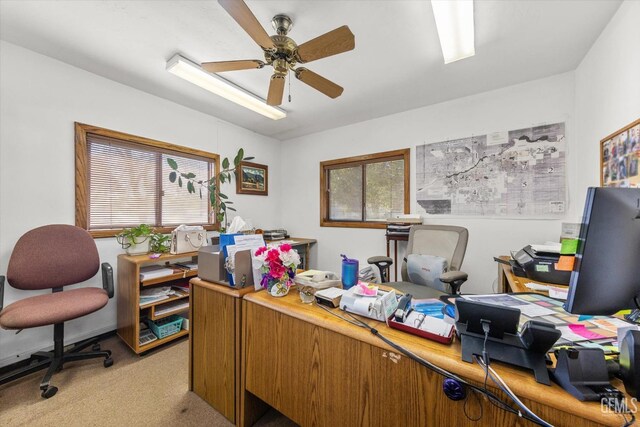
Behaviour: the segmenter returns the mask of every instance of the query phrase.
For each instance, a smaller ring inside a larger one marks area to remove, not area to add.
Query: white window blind
[[[188,194],[185,179],[182,188],[168,180],[170,170],[166,158],[173,158],[178,164],[181,172],[196,174],[196,180],[208,180],[214,173],[214,163],[206,158],[200,158],[141,144],[137,144],[92,134],[87,134],[89,206],[88,220],[89,230],[106,229],[113,229],[138,225],[144,223],[157,227],[184,224],[209,224],[208,195]]]

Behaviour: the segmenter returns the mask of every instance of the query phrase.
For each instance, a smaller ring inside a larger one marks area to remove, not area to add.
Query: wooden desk
[[[498,263],[498,293],[534,292],[549,296],[548,295],[548,291],[535,291],[530,289],[525,286],[526,283],[535,283],[548,286],[550,285],[561,288],[568,288],[568,286],[556,284],[541,282],[522,277],[516,276],[509,265]],[[506,256],[501,256],[499,258],[504,260],[508,260],[512,257]]]
[[[239,289],[233,288],[225,284],[218,284],[205,281],[199,278],[191,278],[190,307],[190,326],[191,330],[189,346],[189,388],[233,423],[236,423],[239,406],[240,380],[241,328],[241,300],[243,296],[254,291],[253,286]]]
[[[464,416],[464,401],[450,401],[442,392],[443,378],[394,350],[369,332],[335,317],[316,306],[301,304],[296,292],[281,298],[274,298],[264,292],[247,294],[243,299],[243,391],[241,395],[239,426],[251,425],[263,411],[265,402],[302,426],[427,426],[444,425],[467,426],[521,426],[530,425],[492,405],[484,398],[469,397],[466,410],[472,416],[479,416],[478,402],[482,402],[483,416],[477,424]],[[599,403],[578,401],[556,385],[546,386],[536,383],[531,372],[496,362],[492,365],[524,403],[544,419],[558,426],[623,425],[624,421],[621,415],[601,413]],[[479,385],[485,380],[481,366],[461,361],[459,343],[444,345],[388,328],[382,323],[368,319],[382,334],[416,354],[447,370],[470,380]],[[490,387],[491,391],[506,399],[503,394]]]

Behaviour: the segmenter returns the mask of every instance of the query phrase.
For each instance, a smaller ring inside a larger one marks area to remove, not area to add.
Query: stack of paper
[[[145,266],[140,268],[140,280],[148,280],[168,276],[175,274],[173,269],[158,265],[151,265],[149,266]]]
[[[164,300],[175,294],[175,291],[169,286],[161,287],[141,290],[140,295],[140,300],[139,304],[142,305],[148,304]]]

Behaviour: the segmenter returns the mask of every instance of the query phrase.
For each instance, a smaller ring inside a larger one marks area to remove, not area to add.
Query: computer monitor
[[[588,188],[575,263],[571,276],[567,302],[564,307],[569,313],[598,315],[610,315],[624,309],[640,309],[640,188]]]

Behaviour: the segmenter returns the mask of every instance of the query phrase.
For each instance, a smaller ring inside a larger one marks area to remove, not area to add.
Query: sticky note
[[[577,251],[578,243],[578,239],[562,239],[560,253],[562,255],[575,255]]]
[[[572,271],[573,269],[575,258],[574,256],[560,256],[558,261],[555,265],[555,269],[558,271]]]
[[[577,324],[570,324],[569,327],[572,332],[582,337],[590,340],[607,338],[607,337],[591,331],[587,329],[585,325]]]

